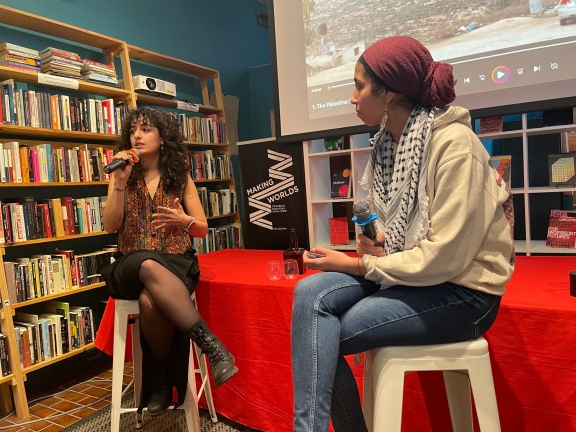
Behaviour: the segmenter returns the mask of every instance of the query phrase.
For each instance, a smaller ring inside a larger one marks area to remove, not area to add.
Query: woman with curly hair
[[[149,415],[158,415],[168,408],[172,401],[172,386],[177,386],[179,405],[183,402],[186,391],[190,338],[194,341],[208,357],[216,385],[221,385],[237,372],[232,356],[217,337],[212,334],[190,298],[200,274],[196,252],[192,247],[192,237],[202,238],[208,233],[208,224],[194,183],[189,174],[188,160],[177,120],[165,111],[144,108],[130,111],[125,119],[114,159],[123,159],[128,163],[113,172],[110,179],[106,206],[103,215],[105,232],[118,232],[118,255],[113,263],[101,271],[113,298],[139,300],[143,356],[143,380],[140,409],[147,406]],[[139,163],[135,164],[126,152],[135,148],[139,153]]]

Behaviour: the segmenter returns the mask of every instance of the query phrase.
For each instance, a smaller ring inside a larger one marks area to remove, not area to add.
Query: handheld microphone
[[[108,164],[104,166],[103,170],[107,175],[118,169],[124,166],[129,162],[123,159],[117,159]],[[139,162],[139,158],[140,154],[139,150],[135,149],[130,149],[125,152],[130,156],[134,163]]]
[[[366,200],[359,200],[353,203],[353,210],[354,216],[351,221],[355,222],[361,229],[363,234],[367,237],[374,241],[374,244],[378,246],[383,246],[383,244],[376,241],[376,237],[378,232],[376,226],[375,222],[378,218],[378,216],[370,211],[370,203]]]

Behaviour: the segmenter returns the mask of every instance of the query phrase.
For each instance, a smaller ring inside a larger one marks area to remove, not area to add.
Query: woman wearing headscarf
[[[318,246],[310,252],[324,254],[323,258],[304,258],[307,267],[324,271],[302,280],[295,289],[292,322],[292,359],[295,400],[294,431],[327,432],[331,417],[335,431],[366,431],[358,389],[349,364],[343,357],[380,347],[450,343],[478,338],[490,328],[496,318],[504,288],[513,271],[514,253],[511,231],[511,197],[504,184],[497,184],[497,174],[490,164],[487,152],[472,130],[469,111],[449,104],[455,99],[452,65],[434,62],[427,48],[411,37],[397,36],[380,40],[365,51],[356,64],[354,78],[355,86],[351,100],[360,119],[369,126],[381,124],[373,142],[373,150],[361,183],[368,193],[379,231],[375,242],[360,234],[357,240],[358,258]]]

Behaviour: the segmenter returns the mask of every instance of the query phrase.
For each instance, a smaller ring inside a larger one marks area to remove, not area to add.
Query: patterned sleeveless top
[[[190,236],[184,228],[172,226],[158,230],[152,226],[152,214],[156,212],[157,206],[173,207],[173,203],[176,198],[183,199],[186,183],[177,191],[172,190],[166,191],[161,180],[153,198],[151,198],[144,179],[139,179],[135,185],[126,186],[124,206],[124,218],[118,233],[118,250],[123,254],[142,249],[168,253],[179,254],[184,253],[192,244]]]

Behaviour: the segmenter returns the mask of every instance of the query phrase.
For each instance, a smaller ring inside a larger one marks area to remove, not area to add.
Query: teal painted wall
[[[135,45],[219,70],[224,93],[236,96],[240,99],[238,130],[240,141],[259,138],[261,134],[260,125],[254,133],[253,124],[261,121],[252,117],[252,102],[257,106],[272,106],[271,79],[261,85],[270,87],[261,92],[250,92],[250,72],[252,67],[270,63],[268,30],[257,24],[255,14],[260,11],[265,12],[266,8],[255,0],[138,0],[0,0],[1,4],[74,25],[117,38]],[[9,41],[40,49],[47,47],[46,39],[0,27],[0,41]],[[143,69],[135,73],[148,73],[159,78],[176,81],[178,94],[199,96],[199,86],[190,84],[178,86],[179,77],[175,74]],[[77,49],[79,54],[89,58],[94,57]]]
[[[272,136],[271,129],[270,112],[273,108],[272,85],[272,72],[270,63],[251,68],[249,75],[251,98],[253,102],[251,106],[253,123],[252,123],[254,139],[267,138]]]

